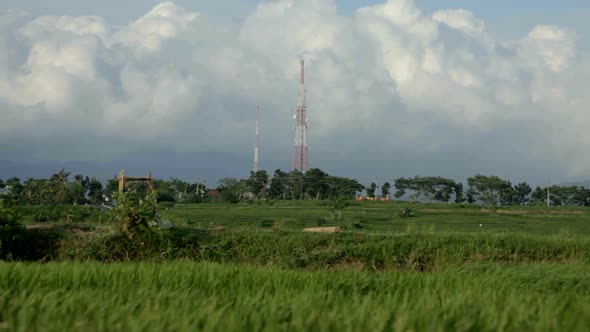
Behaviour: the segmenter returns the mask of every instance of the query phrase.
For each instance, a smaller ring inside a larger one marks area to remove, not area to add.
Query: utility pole
[[[550,207],[550,197],[549,184],[547,187],[547,207]]]

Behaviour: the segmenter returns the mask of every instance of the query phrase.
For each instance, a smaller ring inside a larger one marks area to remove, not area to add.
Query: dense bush
[[[274,223],[274,221],[270,219],[264,219],[259,222],[259,226],[265,228],[269,228],[273,227]]]
[[[5,206],[0,199],[0,259],[10,259],[17,258],[22,255],[23,251],[26,249],[25,242],[26,232],[24,226],[20,222],[20,215],[11,208]]]
[[[84,206],[37,206],[31,207],[21,208],[22,212],[28,215],[31,215],[31,220],[34,222],[80,222],[88,220],[94,217],[94,219],[98,219],[97,215],[99,212],[90,207]]]
[[[220,196],[221,200],[224,202],[234,204],[238,203],[240,200],[239,196],[237,194],[230,190],[222,190]]]
[[[186,195],[185,199],[180,203],[191,204],[202,203],[203,201],[203,197],[200,195],[196,193],[191,193],[187,195]]]
[[[117,205],[110,213],[110,219],[120,224],[121,230],[127,237],[132,238],[140,231],[149,229],[149,223],[158,221],[157,220],[158,205],[155,199],[155,194],[150,194],[146,196],[143,196],[134,192],[118,193],[116,196]]]
[[[403,208],[399,211],[398,215],[402,218],[408,218],[414,216],[413,211],[412,209],[408,208]]]
[[[167,192],[157,192],[157,197],[156,197],[158,202],[170,202],[175,203],[176,201],[173,195]]]

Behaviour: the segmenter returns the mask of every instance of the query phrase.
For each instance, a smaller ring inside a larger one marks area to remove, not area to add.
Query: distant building
[[[220,191],[217,189],[208,189],[205,193],[205,197],[216,197],[220,195]]]

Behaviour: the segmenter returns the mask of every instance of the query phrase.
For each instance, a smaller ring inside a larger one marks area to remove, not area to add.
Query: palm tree
[[[63,204],[67,203],[68,193],[68,179],[71,173],[67,172],[63,169],[58,173],[52,175],[50,179],[50,185],[54,195],[54,203],[59,204]]]

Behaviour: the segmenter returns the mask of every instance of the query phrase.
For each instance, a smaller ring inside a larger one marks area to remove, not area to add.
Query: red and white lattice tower
[[[293,169],[305,172],[308,170],[308,157],[307,134],[306,102],[304,80],[304,62],[302,58],[300,61],[301,70],[300,75],[299,98],[298,104],[295,116],[295,141],[294,150]]]
[[[259,171],[259,106],[257,106],[256,119],[256,142],[254,154],[254,166],[253,170],[255,173]]]

